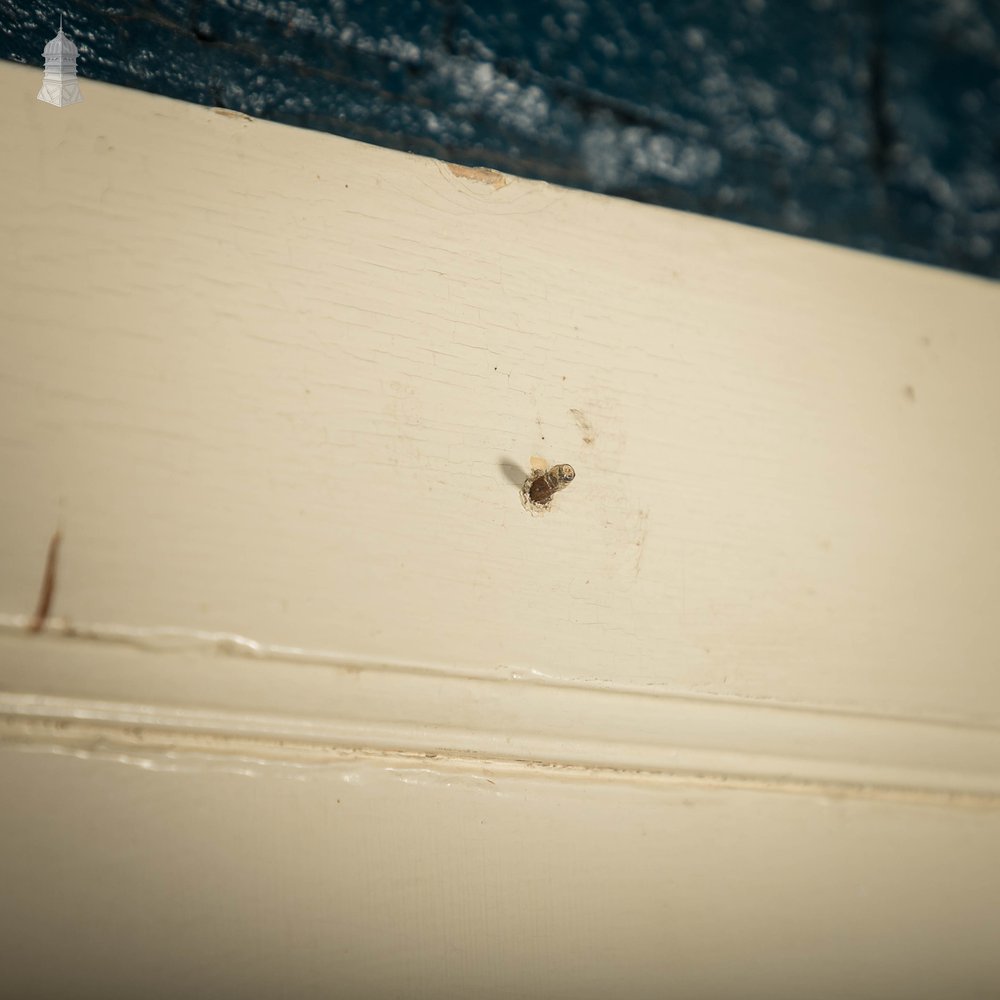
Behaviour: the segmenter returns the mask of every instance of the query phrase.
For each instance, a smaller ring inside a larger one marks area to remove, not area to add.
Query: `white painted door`
[[[2,64],[0,320],[0,759],[5,975],[14,995],[174,996],[601,997],[995,996],[1000,987],[996,918],[1000,895],[1000,697],[998,595],[1000,292],[995,284],[699,218],[409,156],[92,83],[82,105],[58,111],[34,101],[34,71]],[[527,510],[520,495],[534,456],[574,466],[575,478],[544,510]]]

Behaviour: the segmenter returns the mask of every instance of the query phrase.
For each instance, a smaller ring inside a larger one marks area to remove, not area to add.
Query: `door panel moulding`
[[[741,788],[1000,806],[1000,731],[989,727],[745,701],[721,700],[552,682],[542,678],[485,677],[316,654],[294,658],[218,654],[199,642],[188,648],[153,647],[47,633],[30,637],[14,631],[10,615],[0,636],[4,691],[0,696],[4,742],[27,747],[108,747],[149,756],[163,752],[319,764],[359,753],[408,761],[433,759],[443,765],[521,766],[563,775],[691,782]]]

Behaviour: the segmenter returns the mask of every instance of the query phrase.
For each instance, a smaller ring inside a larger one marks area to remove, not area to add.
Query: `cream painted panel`
[[[589,683],[995,723],[999,720],[1000,451],[997,447],[1000,289],[996,284],[515,178],[497,188],[439,163],[89,82],[86,102],[60,111],[34,101],[37,72],[0,65],[0,216],[7,238],[0,242],[0,463],[0,610],[9,616],[31,612],[51,531],[65,533],[54,613],[73,622],[231,632],[257,641],[501,676],[513,669]],[[523,511],[507,465],[525,466],[534,452],[575,465],[577,480],[542,518]]]
[[[433,762],[350,760],[319,766],[78,751],[68,756],[0,749],[0,775],[9,809],[0,827],[5,990],[12,996],[423,997],[653,998],[797,998],[806,996],[995,997],[1000,979],[995,920],[1000,898],[1000,813],[687,787],[569,780],[500,769],[452,770]]]

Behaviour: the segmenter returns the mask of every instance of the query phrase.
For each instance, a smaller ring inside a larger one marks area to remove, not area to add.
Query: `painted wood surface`
[[[818,981],[851,996],[991,996],[1000,982],[990,916],[999,906],[1000,724],[997,398],[1000,286],[685,215],[449,165],[90,83],[84,103],[61,111],[35,103],[36,73],[0,64],[0,218],[8,238],[0,242],[0,778],[9,807],[0,828],[6,894],[0,932],[16,943],[15,982],[64,992],[68,976],[98,996],[216,987],[216,995],[310,995],[334,982],[368,996],[664,996],[800,996]],[[540,514],[522,506],[519,489],[536,455],[573,465],[577,478]],[[55,934],[73,960],[39,969]]]
[[[255,640],[496,673],[516,666],[563,679],[997,723],[1000,718],[999,618],[991,613],[1000,587],[1000,451],[997,447],[1000,285],[532,182],[480,183],[435,162],[93,84],[93,100],[68,114],[35,105],[26,69],[5,66],[3,219],[3,468],[0,607],[11,614],[33,608],[47,543],[58,526],[64,538],[55,613],[75,621],[233,632]],[[575,465],[577,480],[542,518],[527,515],[513,483],[534,454]]]
[[[657,788],[484,769],[453,771],[434,762],[343,761],[316,767],[236,759],[91,751],[73,754],[21,753],[0,750],[6,802],[19,803],[0,823],[0,868],[5,887],[0,920],[7,951],[5,980],[12,995],[129,997],[209,994],[220,997],[508,998],[794,998],[823,995],[987,998],[996,994],[1000,963],[995,943],[1000,870],[995,863],[1000,813],[690,787]]]

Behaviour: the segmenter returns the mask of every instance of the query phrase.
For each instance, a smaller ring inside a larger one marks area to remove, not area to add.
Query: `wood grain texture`
[[[0,497],[0,610],[19,615],[35,606],[48,538],[61,526],[63,542],[53,614],[75,621],[235,632],[268,643],[419,662],[485,675],[532,669],[556,679],[990,724],[1000,721],[1000,620],[992,613],[1000,587],[1000,455],[997,448],[1000,290],[995,284],[519,179],[498,188],[426,160],[90,83],[88,102],[63,112],[33,102],[30,70],[4,64],[2,242],[0,450],[6,485]],[[577,479],[541,518],[524,511],[509,472],[536,454],[575,466]]]

